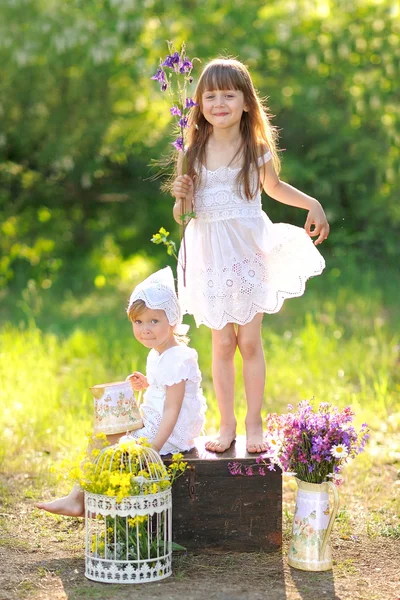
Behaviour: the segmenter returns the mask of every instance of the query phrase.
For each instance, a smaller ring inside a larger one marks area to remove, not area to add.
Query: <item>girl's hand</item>
[[[192,179],[187,175],[181,175],[176,178],[173,184],[173,194],[178,201],[186,201],[186,206],[193,207],[193,192],[194,188]]]
[[[139,372],[134,372],[134,373],[130,375],[125,379],[131,383],[133,390],[138,391],[145,389],[150,386],[149,385],[146,376]]]
[[[321,205],[318,203],[309,210],[304,228],[307,234],[311,237],[319,236],[314,242],[315,246],[320,244],[329,236],[330,229],[325,213]],[[314,229],[310,228],[314,225]]]

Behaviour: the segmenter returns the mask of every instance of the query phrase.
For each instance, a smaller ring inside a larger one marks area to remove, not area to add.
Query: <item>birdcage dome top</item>
[[[104,448],[99,454],[94,462],[94,470],[97,476],[105,475],[108,477],[117,477],[128,476],[131,482],[136,482],[139,486],[169,480],[169,476],[166,468],[159,454],[143,439],[140,444],[135,440],[124,437],[117,444]]]

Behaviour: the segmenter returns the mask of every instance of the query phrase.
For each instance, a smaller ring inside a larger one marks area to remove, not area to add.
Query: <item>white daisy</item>
[[[281,442],[279,438],[275,435],[270,435],[266,437],[266,441],[269,447],[273,452],[277,452],[281,447]]]
[[[343,444],[337,444],[339,445],[335,445],[331,448],[330,453],[336,458],[344,458],[348,456],[349,452],[347,446]]]

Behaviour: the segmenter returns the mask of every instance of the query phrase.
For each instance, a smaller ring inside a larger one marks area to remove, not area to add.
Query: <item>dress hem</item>
[[[183,314],[189,314],[193,316],[197,327],[204,325],[211,329],[220,330],[228,324],[231,323],[239,325],[246,325],[252,321],[256,314],[262,313],[269,314],[274,314],[280,311],[285,300],[290,298],[301,297],[304,293],[306,288],[306,284],[309,279],[322,273],[325,267],[325,261],[323,260],[320,265],[320,268],[309,275],[303,277],[299,276],[300,282],[300,289],[293,292],[278,290],[276,293],[276,302],[274,308],[265,308],[254,302],[252,304],[247,317],[243,321],[236,318],[225,311],[224,312],[221,318],[218,326],[216,326],[204,319],[197,319],[195,315],[183,307],[182,310]]]

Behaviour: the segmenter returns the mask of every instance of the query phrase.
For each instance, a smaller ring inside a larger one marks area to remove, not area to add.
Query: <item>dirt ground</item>
[[[400,536],[390,534],[391,529],[385,528],[390,535],[380,535],[386,530],[380,526],[374,529],[371,514],[358,504],[350,490],[341,493],[347,509],[343,510],[335,525],[331,540],[334,560],[333,571],[322,573],[307,573],[290,568],[287,564],[286,555],[290,532],[291,515],[288,507],[294,507],[295,492],[292,486],[284,485],[284,542],[282,553],[239,553],[191,554],[174,556],[172,576],[162,582],[136,585],[114,585],[91,582],[84,577],[84,531],[82,519],[74,519],[49,515],[34,508],[32,498],[18,498],[19,482],[2,479],[1,488],[11,493],[4,505],[0,517],[0,600],[75,600],[80,599],[121,600],[132,598],[140,600],[299,600],[335,599],[340,600],[400,600]],[[395,468],[388,467],[380,481],[380,486],[397,486]]]

